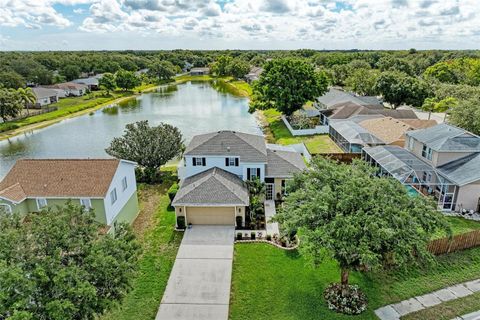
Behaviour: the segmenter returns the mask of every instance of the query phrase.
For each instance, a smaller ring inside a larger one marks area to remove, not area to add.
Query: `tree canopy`
[[[5,123],[9,118],[13,118],[19,115],[24,105],[20,93],[13,89],[4,89],[0,88],[0,117]]]
[[[134,72],[130,71],[123,70],[119,70],[115,75],[115,79],[117,86],[125,90],[133,89],[134,88],[138,85],[139,85],[139,79],[135,74]]]
[[[405,104],[417,107],[421,107],[425,99],[431,95],[429,86],[423,81],[417,78],[408,76],[407,74],[397,71],[388,71],[381,74],[378,78],[375,86],[375,90],[381,93],[385,101],[389,103],[395,108],[399,107],[400,105]]]
[[[289,234],[297,231],[301,239],[299,249],[317,265],[328,256],[338,262],[342,272],[341,281],[344,286],[348,284],[349,270],[379,270],[392,266],[401,266],[431,261],[432,257],[426,247],[433,234],[439,230],[449,230],[442,214],[437,211],[432,201],[423,197],[411,197],[403,186],[395,178],[376,177],[375,169],[365,162],[358,160],[351,165],[339,164],[318,156],[311,162],[311,169],[296,176],[288,186],[288,193],[282,208],[275,218],[281,225],[283,232]]]
[[[151,76],[155,77],[159,80],[170,80],[176,73],[175,66],[169,61],[158,61],[149,66],[149,69],[148,74]]]
[[[30,214],[22,221],[19,217],[9,214],[0,214],[0,284],[2,290],[0,297],[0,319],[49,319],[53,320],[74,319],[94,319],[96,314],[101,314],[115,302],[123,298],[130,288],[130,281],[136,273],[139,247],[129,227],[120,223],[115,231],[115,236],[99,234],[99,226],[94,220],[94,212],[86,212],[83,208],[71,205],[45,210],[37,214]]]
[[[476,98],[478,99],[473,98],[459,101],[455,106],[450,109],[449,116],[449,121],[453,124],[477,135],[480,135],[480,99]]]
[[[116,89],[117,85],[115,76],[111,73],[104,73],[102,77],[99,80],[99,87],[107,91],[107,94]]]
[[[253,87],[253,96],[250,105],[250,111],[257,109],[262,109],[273,106],[279,111],[287,115],[291,115],[295,111],[300,109],[308,100],[313,100],[327,91],[327,76],[322,72],[316,72],[313,66],[304,60],[284,58],[272,60],[265,63],[263,72],[261,73],[260,78]]]
[[[117,158],[124,159],[136,162],[142,167],[150,170],[149,175],[154,175],[156,171],[170,160],[182,154],[184,147],[182,134],[178,128],[169,124],[161,123],[158,126],[150,127],[147,120],[126,125],[125,131],[123,136],[114,138],[106,151],[110,155]]]

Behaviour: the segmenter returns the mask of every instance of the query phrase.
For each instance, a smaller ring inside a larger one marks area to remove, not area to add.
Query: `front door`
[[[272,183],[266,183],[266,200],[273,200],[274,198],[274,184]]]

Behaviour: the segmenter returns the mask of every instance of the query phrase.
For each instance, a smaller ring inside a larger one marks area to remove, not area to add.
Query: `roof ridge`
[[[221,179],[218,179],[217,176],[221,176],[222,175],[213,174],[212,177],[213,178],[215,179],[227,188],[239,201],[242,201],[234,191],[229,185],[225,183],[225,177],[222,176]],[[223,171],[222,173],[226,171],[217,167],[214,167],[215,171],[214,169],[213,173],[216,173],[216,169],[219,169]]]
[[[232,131],[233,134],[239,138],[252,147],[263,154],[267,155],[266,154],[266,150],[265,153],[261,150],[246,140],[242,137],[241,138],[240,134],[245,135],[258,136],[256,135],[243,133]]]

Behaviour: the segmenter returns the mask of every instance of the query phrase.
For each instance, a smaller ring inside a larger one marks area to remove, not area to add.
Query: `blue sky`
[[[324,49],[404,49],[414,47],[418,49],[478,49],[480,41],[480,7],[477,0],[344,0],[340,1],[318,0],[34,0],[0,0],[0,50],[100,50],[147,49],[291,49],[303,48]]]

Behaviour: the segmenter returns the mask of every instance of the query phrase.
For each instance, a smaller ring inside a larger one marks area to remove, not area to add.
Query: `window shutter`
[[[249,168],[247,168],[247,179],[250,179],[250,173],[251,169]]]
[[[192,159],[192,165],[195,166],[196,166],[196,159],[194,156]]]
[[[229,158],[225,158],[225,164],[228,168],[229,164]]]
[[[239,164],[239,158],[235,158],[235,166],[237,166],[238,168]]]
[[[258,171],[256,171],[257,173],[257,177],[260,178],[260,168],[255,169]]]
[[[206,157],[202,158],[202,166],[206,166],[206,158],[204,158]]]

